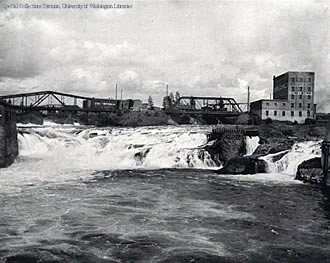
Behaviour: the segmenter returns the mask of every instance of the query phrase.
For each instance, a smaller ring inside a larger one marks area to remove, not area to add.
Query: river
[[[211,128],[206,126],[181,126],[126,128],[98,128],[47,123],[42,126],[21,126],[19,137],[20,157],[11,167],[0,170],[0,262],[307,262],[330,262],[330,194],[326,190],[294,180],[294,172],[300,162],[306,158],[320,155],[319,142],[307,142],[294,145],[293,149],[279,162],[271,163],[271,155],[264,158],[269,164],[268,173],[255,175],[216,175],[215,170],[219,168],[200,147],[206,143],[206,134]],[[252,154],[259,140],[247,138],[247,154]]]

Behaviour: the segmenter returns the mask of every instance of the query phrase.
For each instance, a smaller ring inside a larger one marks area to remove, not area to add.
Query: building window
[[[294,99],[294,95],[291,95],[291,99]]]
[[[299,117],[302,117],[302,113],[303,112],[299,111]]]
[[[311,77],[309,77],[308,80],[308,82],[311,82]]]
[[[282,116],[285,116],[285,111],[282,111]]]
[[[291,108],[294,108],[294,103],[291,103]]]
[[[311,99],[311,95],[308,95],[308,99],[310,100]]]
[[[286,106],[286,103],[283,103],[283,106]]]
[[[274,105],[277,106],[278,105],[275,101]]]
[[[266,105],[269,106],[269,103],[267,101]]]
[[[299,108],[302,108],[302,103],[299,103]]]
[[[269,116],[269,111],[267,109],[266,114],[266,116]]]
[[[294,111],[291,111],[291,117],[294,117]]]
[[[274,116],[277,116],[277,111],[274,111]]]
[[[295,91],[295,87],[293,87],[290,89],[294,92]]]
[[[301,86],[300,89],[301,92],[303,90]]]
[[[299,95],[299,99],[302,99],[302,95]]]
[[[311,113],[310,115],[310,111],[307,112],[307,117],[310,117]]]
[[[295,78],[293,76],[291,79],[292,82],[295,82]]]
[[[300,80],[298,81],[303,82],[303,78],[302,77],[298,79]]]
[[[311,92],[311,87],[308,87],[308,91]]]
[[[311,104],[309,102],[307,105],[307,108],[310,108],[311,106]]]

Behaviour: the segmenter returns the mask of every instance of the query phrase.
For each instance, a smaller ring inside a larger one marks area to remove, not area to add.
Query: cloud
[[[4,36],[0,42],[0,93],[7,93],[48,89],[87,95],[113,97],[115,84],[124,90],[124,97],[147,98],[150,94],[160,106],[168,83],[170,92],[180,91],[181,95],[228,96],[242,102],[246,101],[247,84],[251,87],[251,99],[268,98],[272,90],[272,76],[291,70],[311,70],[316,72],[316,99],[319,104],[329,103],[330,90],[329,85],[330,45],[328,28],[329,20],[328,2],[307,0],[295,1],[207,1],[173,1],[160,1],[156,6],[149,1],[132,1],[133,6],[131,10],[57,10],[17,10],[9,9],[0,11],[0,35]],[[53,3],[61,3],[61,0],[54,0]]]

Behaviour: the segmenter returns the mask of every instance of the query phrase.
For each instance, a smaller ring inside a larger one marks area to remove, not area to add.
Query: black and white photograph
[[[0,0],[0,263],[257,263],[330,263],[330,0],[18,0]]]

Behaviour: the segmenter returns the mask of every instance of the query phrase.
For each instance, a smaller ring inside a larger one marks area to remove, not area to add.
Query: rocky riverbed
[[[217,172],[221,174],[249,174],[262,173],[266,172],[267,164],[263,157],[270,154],[274,154],[272,162],[278,161],[289,153],[295,143],[306,141],[319,141],[323,139],[326,133],[326,128],[321,126],[309,125],[296,125],[288,123],[272,122],[274,123],[264,123],[260,125],[252,127],[259,131],[259,145],[251,155],[246,156],[246,143],[244,134],[230,133],[226,133],[204,148],[209,152],[213,159],[224,166]],[[320,157],[316,160],[307,160],[298,167],[296,179],[306,182],[318,183],[322,183],[322,176],[320,162]],[[250,128],[251,130],[251,126],[240,126],[237,128]]]

